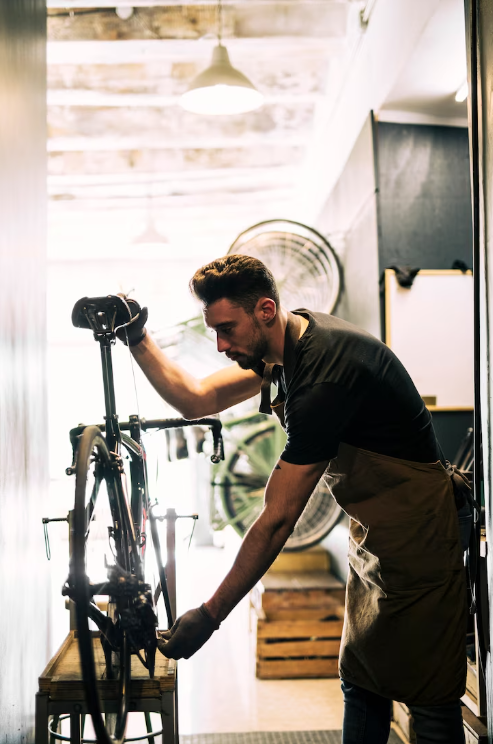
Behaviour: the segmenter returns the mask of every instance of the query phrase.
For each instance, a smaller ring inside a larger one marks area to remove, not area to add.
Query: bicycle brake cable
[[[188,545],[188,553],[190,550],[192,541],[195,529],[197,519],[193,519],[193,523],[192,530],[190,534]]]

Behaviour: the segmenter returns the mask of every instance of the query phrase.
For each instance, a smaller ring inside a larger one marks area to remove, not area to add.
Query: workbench
[[[70,744],[81,744],[81,717],[88,714],[81,671],[76,631],[72,630],[58,651],[48,664],[39,679],[39,689],[36,696],[35,733],[35,744],[50,744],[50,733],[48,728],[50,717],[70,716]],[[178,732],[176,706],[176,662],[165,657],[157,651],[155,675],[151,680],[148,671],[136,656],[132,654],[132,670],[130,688],[130,712],[160,713],[162,726],[162,741],[166,744],[178,744]],[[104,655],[99,636],[99,631],[94,631],[93,636],[93,644],[102,706],[105,713],[115,712],[117,707],[119,681],[104,679],[106,669]],[[151,741],[152,737],[143,736]]]

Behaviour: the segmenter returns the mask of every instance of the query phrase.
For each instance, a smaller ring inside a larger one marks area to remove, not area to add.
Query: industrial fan
[[[302,307],[316,311],[331,313],[334,309],[339,298],[341,282],[339,263],[335,254],[327,240],[317,231],[300,223],[288,220],[272,220],[262,222],[242,232],[234,242],[228,252],[252,256],[262,261],[271,271],[276,281],[283,306],[291,310]]]
[[[272,272],[278,286],[283,306],[292,310],[302,307],[315,311],[332,312],[338,301],[341,283],[339,263],[328,241],[314,229],[290,220],[270,220],[258,224],[241,233],[228,252],[253,256],[265,263]],[[227,520],[240,535],[244,534],[262,510],[265,484],[285,444],[286,437],[274,415],[271,420],[252,425],[250,416],[226,424],[231,436],[227,459],[217,467],[214,479],[215,502],[219,499]],[[304,549],[319,542],[339,520],[341,511],[321,478],[284,549],[289,550]]]

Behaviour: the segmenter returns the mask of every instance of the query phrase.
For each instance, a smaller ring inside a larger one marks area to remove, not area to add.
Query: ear
[[[255,314],[259,321],[268,324],[276,317],[277,311],[276,305],[275,301],[270,298],[265,297],[263,298],[259,298],[255,308]]]

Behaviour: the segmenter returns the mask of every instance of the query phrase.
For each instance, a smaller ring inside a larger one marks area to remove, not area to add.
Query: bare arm
[[[220,623],[265,573],[281,550],[292,531],[306,504],[328,463],[322,462],[310,465],[295,465],[279,460],[267,484],[264,509],[245,537],[232,568],[213,596],[205,605],[211,616]]]
[[[179,411],[187,419],[198,418],[216,413],[256,395],[260,391],[261,378],[253,371],[243,370],[236,364],[218,371],[203,379],[198,379],[184,370],[180,365],[168,358],[153,340],[148,333],[140,343],[131,348],[132,354],[150,382],[164,400]]]
[[[263,575],[280,551],[293,529],[328,462],[321,462],[311,465],[293,465],[280,460],[272,473],[267,486],[264,509],[245,537],[232,568],[211,599],[199,607],[188,611],[177,619],[171,629],[159,635],[158,647],[165,656],[176,659],[189,658],[206,643],[222,621]]]

